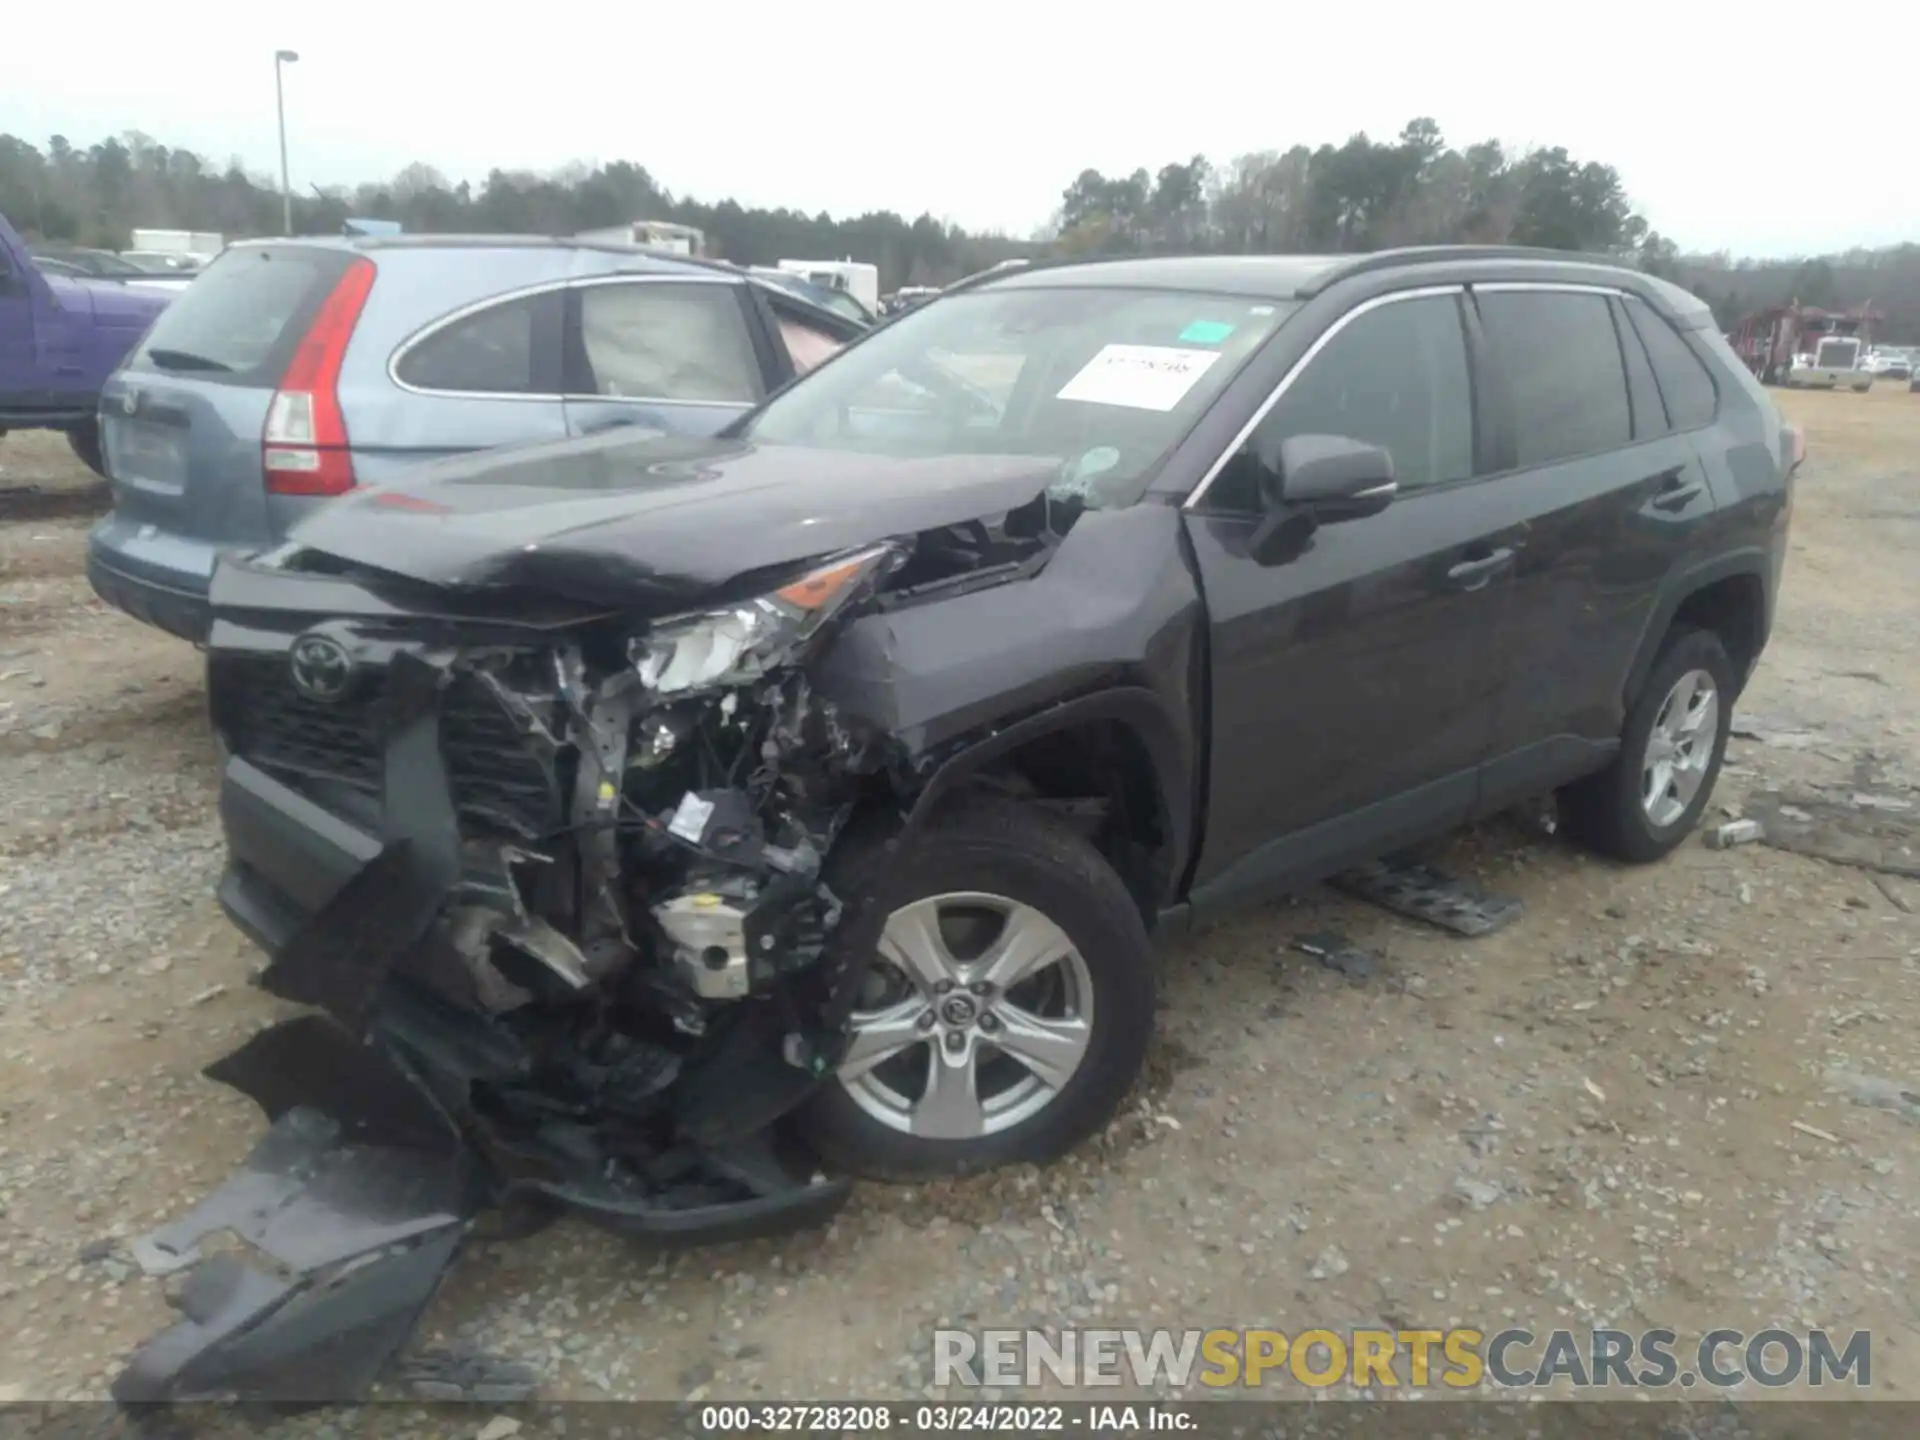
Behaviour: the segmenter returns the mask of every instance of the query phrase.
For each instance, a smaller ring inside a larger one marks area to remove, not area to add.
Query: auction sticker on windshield
[[[1159,411],[1172,410],[1213,364],[1221,358],[1219,352],[1148,345],[1108,344],[1056,394],[1058,399]]]

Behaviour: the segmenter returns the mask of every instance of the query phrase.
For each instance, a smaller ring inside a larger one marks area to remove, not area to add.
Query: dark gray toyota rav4
[[[599,437],[439,463],[322,508],[279,549],[216,570],[208,669],[231,861],[220,898],[269,956],[260,983],[316,1010],[258,1037],[211,1072],[255,1096],[275,1122],[243,1181],[140,1244],[151,1269],[188,1264],[201,1233],[231,1225],[275,1258],[272,1274],[215,1256],[198,1311],[135,1360],[122,1396],[357,1391],[399,1342],[482,1206],[569,1210],[640,1235],[711,1238],[818,1221],[842,1200],[846,1174],[910,1178],[1056,1156],[1104,1122],[1138,1073],[1154,1016],[1153,929],[1274,892],[1556,789],[1567,831],[1617,860],[1652,861],[1679,844],[1708,804],[1734,704],[1768,637],[1801,443],[1689,295],[1637,272],[1539,252],[1444,248],[1353,257],[1130,260],[996,273],[881,327],[714,438]]]

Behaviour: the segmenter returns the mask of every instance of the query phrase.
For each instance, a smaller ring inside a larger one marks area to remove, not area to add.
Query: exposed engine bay
[[[460,884],[422,942],[433,961],[420,971],[438,997],[479,1015],[526,1057],[512,1074],[476,1078],[475,1116],[515,1158],[574,1172],[591,1156],[593,1172],[651,1192],[684,1179],[693,1156],[676,1152],[676,1134],[688,1130],[713,1147],[760,1130],[830,1067],[858,975],[821,962],[845,907],[822,870],[868,779],[886,767],[885,738],[853,728],[813,695],[803,670],[785,663],[835,610],[874,587],[897,564],[897,552],[881,547],[849,558],[768,596],[628,637],[600,633],[542,655],[461,654],[444,663],[478,681],[512,718],[550,775],[561,810],[552,833],[463,835]],[[739,1061],[746,1049],[766,1053],[758,1104]],[[742,1182],[720,1173],[695,1189],[717,1199]]]
[[[851,614],[997,583],[1043,564],[1061,501],[1039,496],[1024,523],[959,525],[842,554],[786,583],[693,613],[641,622],[606,615],[530,648],[357,619],[314,624],[287,648],[293,681],[315,715],[361,705],[373,720],[378,849],[272,952],[258,982],[272,994],[322,1010],[267,1031],[207,1073],[255,1098],[274,1123],[241,1172],[186,1218],[139,1241],[134,1252],[151,1274],[198,1266],[178,1302],[184,1319],[136,1355],[114,1392],[125,1402],[238,1395],[327,1401],[362,1395],[412,1328],[477,1215],[499,1205],[544,1217],[566,1211],[636,1236],[707,1241],[772,1233],[824,1221],[848,1194],[779,1123],[835,1068],[868,977],[871,946],[849,932],[878,867],[860,862],[894,829],[926,766],[883,727],[821,696],[805,663]],[[272,786],[350,816],[356,796],[316,772],[315,746],[268,745],[230,715],[229,787]],[[489,765],[441,721],[457,694],[516,737],[515,772],[540,784],[462,786]],[[274,1262],[268,1272],[197,1252],[201,1237],[235,1229]],[[266,564],[296,574],[341,573],[326,557],[291,549]],[[230,833],[250,822],[222,796]]]

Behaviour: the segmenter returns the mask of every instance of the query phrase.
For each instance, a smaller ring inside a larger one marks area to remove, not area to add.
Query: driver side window
[[[1252,513],[1260,508],[1257,471],[1249,462],[1254,440],[1269,444],[1303,434],[1337,435],[1385,448],[1393,457],[1396,481],[1402,492],[1471,477],[1473,470],[1474,440],[1471,380],[1457,297],[1442,295],[1389,301],[1355,316],[1340,328],[1294,380],[1260,424],[1255,436],[1223,471],[1207,497],[1208,508]]]

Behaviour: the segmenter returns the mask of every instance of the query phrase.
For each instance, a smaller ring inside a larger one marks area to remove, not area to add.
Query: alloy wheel
[[[1646,816],[1654,827],[1663,829],[1681,819],[1698,793],[1712,760],[1718,730],[1719,694],[1713,676],[1701,668],[1685,672],[1669,691],[1656,716],[1642,759],[1641,799]]]
[[[1038,1114],[1063,1090],[1086,1056],[1093,1026],[1093,983],[1085,961],[1065,932],[1039,909],[1005,897],[977,892],[956,892],[919,899],[894,911],[885,924],[867,991],[850,1020],[851,1040],[836,1075],[859,1109],[895,1130],[930,1139],[965,1140],[1000,1133]]]

